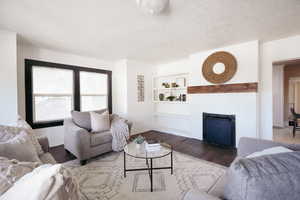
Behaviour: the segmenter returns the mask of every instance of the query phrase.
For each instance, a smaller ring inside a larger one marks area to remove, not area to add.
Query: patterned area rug
[[[226,168],[222,166],[176,152],[173,153],[174,163],[174,173],[172,176],[169,170],[156,170],[153,174],[153,184],[154,192],[150,193],[150,183],[149,176],[147,171],[143,171],[127,172],[127,177],[123,178],[123,153],[119,153],[113,152],[92,160],[88,162],[85,166],[81,166],[77,160],[65,163],[64,165],[71,169],[73,175],[77,177],[84,200],[139,200],[143,199],[148,200],[181,200],[186,192],[191,189],[202,191],[208,191],[225,172]],[[133,158],[127,155],[126,158],[127,168],[142,168],[146,167],[145,160]],[[165,167],[170,166],[170,156],[153,160],[154,167]]]

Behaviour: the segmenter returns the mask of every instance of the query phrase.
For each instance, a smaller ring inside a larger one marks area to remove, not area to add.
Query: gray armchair
[[[85,129],[78,126],[74,123],[72,119],[64,119],[64,126],[65,130],[64,135],[64,148],[69,152],[76,156],[80,161],[81,164],[84,165],[88,159],[108,152],[112,151],[112,135],[110,131],[106,131],[97,133],[91,133]],[[128,125],[130,131],[132,126],[131,122],[125,121]]]

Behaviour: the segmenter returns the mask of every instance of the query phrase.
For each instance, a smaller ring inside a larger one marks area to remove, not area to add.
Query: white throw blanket
[[[129,139],[129,128],[127,122],[126,124],[126,120],[117,116],[114,116],[111,122],[111,131],[113,139],[112,140],[112,147],[113,151],[117,151],[118,152],[123,150],[125,145],[127,144],[127,140]]]

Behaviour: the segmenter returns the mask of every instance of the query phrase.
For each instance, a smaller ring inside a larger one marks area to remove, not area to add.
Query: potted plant
[[[169,95],[166,99],[170,101],[174,101],[175,98],[176,100],[176,96],[171,96],[173,95],[170,96]]]
[[[162,83],[162,87],[163,86],[166,88],[170,88],[170,87],[169,83]]]

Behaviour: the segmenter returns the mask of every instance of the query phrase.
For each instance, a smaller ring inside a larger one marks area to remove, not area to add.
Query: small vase
[[[159,99],[160,101],[164,101],[164,94],[160,93],[162,94],[159,94]]]

